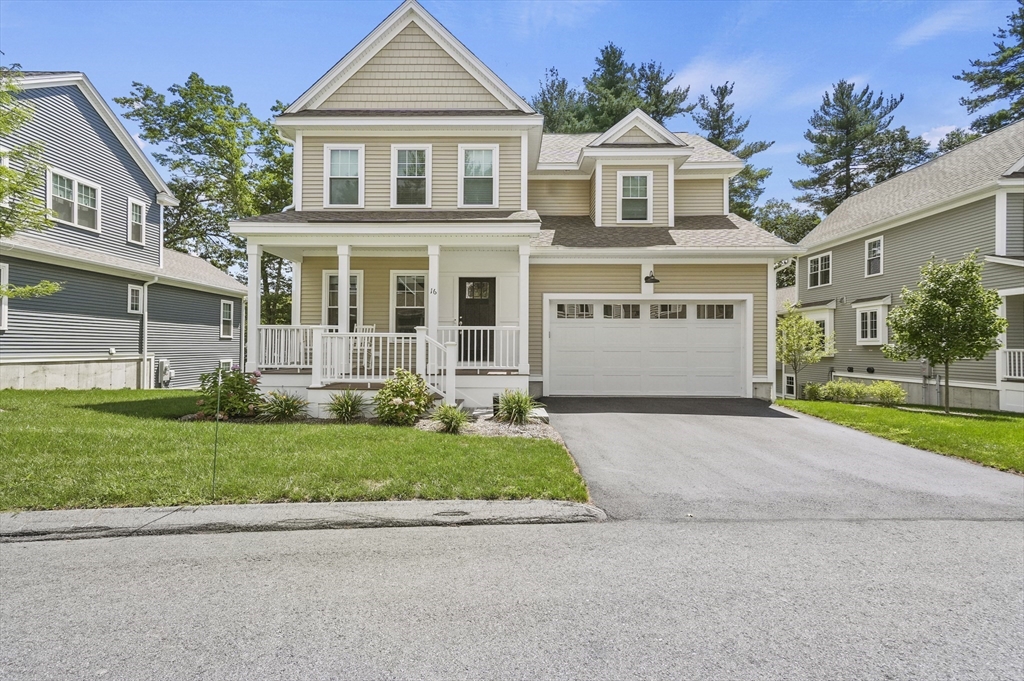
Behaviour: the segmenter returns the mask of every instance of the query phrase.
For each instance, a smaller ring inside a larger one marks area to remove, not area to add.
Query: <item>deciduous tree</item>
[[[816,363],[833,352],[834,333],[826,337],[818,323],[804,316],[800,311],[798,305],[787,304],[783,316],[779,318],[777,325],[776,350],[777,358],[784,366],[788,365],[793,371],[797,391],[795,396],[800,397],[799,371],[808,366]]]

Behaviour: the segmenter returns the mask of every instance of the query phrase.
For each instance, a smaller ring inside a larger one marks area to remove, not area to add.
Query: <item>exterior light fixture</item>
[[[649,274],[644,278],[644,283],[651,284],[661,283],[654,275],[653,270],[651,270]]]

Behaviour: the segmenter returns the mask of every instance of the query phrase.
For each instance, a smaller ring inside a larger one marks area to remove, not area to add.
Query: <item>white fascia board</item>
[[[91,83],[84,73],[74,73],[48,76],[27,76],[18,79],[18,88],[25,90],[52,87],[77,86],[138,165],[157,190],[157,200],[160,205],[177,206],[179,202],[153,164],[140,148],[118,117]]]
[[[634,109],[616,124],[588,145],[594,147],[613,142],[634,126],[639,127],[653,138],[661,138],[665,142],[680,147],[687,147],[685,143],[640,109]]]
[[[791,254],[793,249],[784,247],[744,248],[659,246],[630,248],[581,248],[558,246],[534,246],[530,256],[554,260],[578,258],[611,258],[652,259],[656,262],[658,257],[673,258],[684,258],[694,257],[716,262],[732,258],[755,258],[757,263],[763,263],[767,257],[777,257],[781,254]]]
[[[1003,175],[1011,175],[1014,173],[1024,170],[1024,155],[1019,160],[1010,167]]]
[[[510,236],[534,236],[540,233],[540,223],[528,223],[476,224],[464,226],[440,226],[436,223],[404,223],[400,224],[376,223],[335,223],[331,224],[287,223],[232,223],[230,229],[231,233],[243,236],[285,236],[293,239],[301,229],[301,236],[398,235],[414,235],[426,238],[431,236],[476,235],[501,237]]]
[[[577,253],[569,253],[556,256],[533,246],[530,256],[531,263],[540,264],[631,264],[642,265],[646,263],[653,265],[685,264],[746,265],[753,264],[764,265],[766,260],[763,254],[748,255],[738,254],[727,254],[717,258],[696,256],[685,254],[672,255],[663,253],[655,255],[648,252],[629,253],[619,249],[602,249],[615,252],[589,255]]]
[[[593,175],[589,173],[571,172],[560,172],[556,173],[550,172],[545,172],[542,170],[538,172],[532,172],[528,174],[528,180],[544,180],[589,181]]]
[[[1024,178],[1000,178],[997,183],[999,187],[1006,188],[1024,188]]]
[[[399,124],[402,128],[444,127],[473,128],[490,127],[518,129],[523,128],[535,128],[543,125],[543,117],[538,114],[520,116],[445,116],[389,117],[385,115],[377,116],[290,116],[275,118],[275,125],[285,131],[289,128],[301,127],[311,132],[323,127],[323,133],[337,127],[362,127],[385,126],[392,128]],[[400,131],[388,130],[387,135],[400,134]]]
[[[613,159],[620,158],[630,158],[635,157],[641,161],[646,158],[677,158],[686,159],[693,155],[693,150],[689,148],[659,148],[639,147],[635,149],[622,147],[611,148],[589,147],[582,147],[578,159],[578,165],[582,164],[584,159],[591,158]]]

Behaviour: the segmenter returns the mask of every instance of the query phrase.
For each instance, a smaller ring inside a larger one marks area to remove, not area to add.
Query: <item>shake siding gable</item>
[[[652,223],[640,223],[644,225],[665,226],[669,225],[668,214],[668,171],[666,165],[648,166],[632,166],[604,165],[602,172],[602,225],[629,225],[638,223],[628,221],[617,223],[618,179],[618,173],[631,171],[644,172],[649,171],[653,173],[653,179],[652,186],[648,188],[649,200],[653,200]]]
[[[100,186],[100,233],[56,222],[51,229],[31,234],[34,238],[57,241],[78,247],[104,252],[123,258],[152,265],[160,265],[159,207],[156,201],[156,189],[132,157],[76,85],[23,90],[17,97],[33,108],[33,116],[25,125],[7,138],[0,139],[0,145],[13,146],[37,141],[43,144],[42,159],[55,172],[63,171]],[[127,243],[128,202],[129,196],[147,205],[145,246]],[[40,199],[46,201],[50,188],[48,182],[36,192]]]
[[[374,56],[324,101],[320,108],[327,109],[503,109],[507,108],[415,23],[410,23]]]
[[[579,216],[588,214],[591,210],[592,203],[591,190],[591,182],[579,180],[530,180],[528,184],[529,208],[536,211],[541,215],[564,215]]]
[[[457,210],[458,174],[458,143],[499,144],[498,186],[500,209],[517,210],[521,207],[521,161],[520,157],[521,137],[449,138],[425,137],[303,137],[302,152],[302,209],[307,210],[323,210],[324,186],[324,144],[363,144],[365,149],[364,206],[364,210],[391,210],[391,144],[432,144],[432,210]],[[361,209],[353,208],[333,208],[340,211]]]
[[[722,215],[724,206],[723,185],[722,179],[689,179],[681,180],[677,179],[675,189],[675,213],[679,216],[714,215]]]
[[[634,126],[619,137],[613,141],[616,144],[649,144],[658,143],[661,141],[654,139],[638,127]]]

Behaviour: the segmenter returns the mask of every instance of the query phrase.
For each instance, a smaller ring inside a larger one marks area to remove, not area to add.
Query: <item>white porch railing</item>
[[[1019,379],[1024,380],[1024,349],[1002,349],[1004,373],[1003,379]]]
[[[468,326],[438,326],[438,340],[443,343],[457,343],[457,367],[467,369],[517,369],[520,364],[520,335],[518,327]]]
[[[262,369],[312,369],[313,326],[272,325],[274,326],[259,326],[259,355],[258,366]]]

